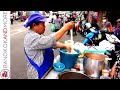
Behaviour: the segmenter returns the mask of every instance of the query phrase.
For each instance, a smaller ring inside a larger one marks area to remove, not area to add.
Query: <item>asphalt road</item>
[[[23,22],[18,21],[14,21],[14,23],[15,24],[11,25],[10,33],[11,39],[10,37],[11,44],[10,42],[11,51],[10,49],[11,54],[10,52],[11,56],[11,79],[27,79],[27,62],[24,52],[24,46],[23,48],[24,44],[23,46],[24,41],[24,37],[28,30],[29,29],[24,28],[23,26]],[[84,39],[83,38],[78,32],[76,37],[75,35],[74,38],[73,38],[75,42],[80,42]],[[51,34],[53,32],[50,32],[50,23],[46,23],[46,28],[45,35]],[[69,40],[70,39],[70,35],[68,35],[64,34],[64,35],[59,41],[64,43],[65,40]],[[59,53],[57,49],[54,51],[55,56],[57,56]]]

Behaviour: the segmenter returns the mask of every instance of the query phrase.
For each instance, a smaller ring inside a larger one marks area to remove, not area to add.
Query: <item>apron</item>
[[[24,47],[24,51],[27,57],[27,58],[32,66],[37,70],[38,74],[38,77],[40,80],[49,69],[53,64],[54,57],[54,53],[52,49],[53,48],[49,48],[45,49],[44,55],[44,59],[42,64],[40,65],[42,66],[38,66],[36,63],[35,64],[33,60],[29,58],[25,50],[25,49]]]

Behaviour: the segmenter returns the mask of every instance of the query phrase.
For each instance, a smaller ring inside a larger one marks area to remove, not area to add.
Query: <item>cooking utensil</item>
[[[94,53],[86,53],[84,54],[83,67],[84,73],[89,76],[94,78],[98,78],[102,75],[102,71],[104,68],[105,62],[107,57],[108,59],[108,56],[102,54]]]

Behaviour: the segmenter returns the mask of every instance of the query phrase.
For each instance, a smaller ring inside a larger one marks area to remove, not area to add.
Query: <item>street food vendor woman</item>
[[[59,30],[58,31],[47,36],[44,35],[45,29],[45,23],[46,19],[40,14],[38,13],[33,13],[35,14],[31,14],[27,19],[24,24],[24,26],[25,28],[30,27],[24,39],[24,51],[28,61],[27,66],[27,75],[28,79],[42,79],[45,74],[49,69],[52,66],[54,58],[54,54],[52,49],[55,48],[64,48],[68,50],[69,52],[71,49],[71,47],[62,43],[58,42],[57,41],[64,35],[66,31],[71,30],[74,26],[74,22],[71,22],[73,21],[67,23]]]

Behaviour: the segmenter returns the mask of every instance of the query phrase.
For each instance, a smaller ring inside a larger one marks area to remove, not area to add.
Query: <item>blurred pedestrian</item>
[[[80,32],[80,21],[77,21],[76,27],[76,31],[79,32]]]
[[[68,18],[65,13],[64,20],[64,24],[68,22]]]
[[[111,21],[110,23],[107,16],[103,16],[103,21],[102,19],[103,24],[102,28],[107,30],[108,32],[112,32],[112,26]]]
[[[70,21],[74,21],[74,24],[76,19],[77,18],[73,17],[72,13],[68,19],[68,23]],[[73,33],[76,35],[77,35],[75,25],[74,25],[73,29]],[[70,31],[68,31],[67,34],[68,36],[70,33]]]
[[[97,23],[97,20],[95,19],[93,19],[91,25],[91,26],[96,28],[98,31],[100,28]]]
[[[83,15],[84,15],[84,19],[87,20],[88,14],[88,12],[86,10]]]
[[[113,31],[115,36],[120,40],[120,17],[118,20],[117,18],[117,22],[116,20],[117,24],[114,28]]]
[[[27,15],[26,11],[23,11],[23,15],[22,15],[24,22],[26,20],[27,16]]]
[[[54,13],[52,14],[51,23],[53,23],[53,22],[56,17],[56,15]]]
[[[10,17],[11,23],[12,25],[14,20],[14,16],[13,12],[10,12]]]
[[[56,17],[57,18],[53,20],[53,22],[55,25],[55,32],[56,32],[61,28],[61,24],[62,22],[60,18],[59,19],[59,14],[57,14]]]
[[[20,18],[21,23],[23,20],[23,11],[21,11]]]

